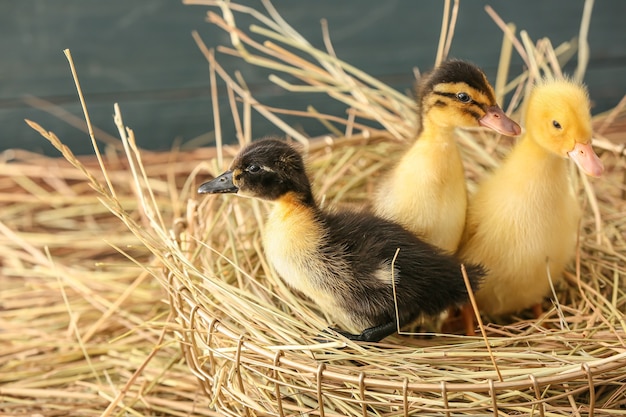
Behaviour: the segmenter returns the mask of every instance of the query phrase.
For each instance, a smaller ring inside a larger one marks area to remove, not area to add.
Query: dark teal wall
[[[114,102],[120,102],[126,123],[134,128],[141,147],[166,150],[177,139],[186,141],[213,130],[207,64],[191,37],[191,30],[197,29],[209,46],[228,43],[225,34],[204,21],[207,7],[183,5],[175,0],[4,0],[0,1],[0,149],[16,147],[56,154],[39,135],[26,126],[22,119],[31,118],[56,133],[78,153],[89,153],[91,148],[87,135],[41,110],[30,107],[24,99],[27,95],[43,98],[82,118],[75,90],[63,49],[71,48],[94,124],[117,137],[111,116]],[[411,84],[413,66],[427,69],[434,62],[443,2],[427,0],[318,0],[314,2],[280,0],[273,2],[284,18],[314,44],[321,45],[320,18],[327,18],[336,52],[340,57],[400,90],[406,90]],[[597,112],[612,108],[626,92],[626,0],[596,0],[590,31],[591,59],[586,77]],[[579,0],[489,2],[503,18],[528,31],[533,39],[548,36],[555,45],[577,35],[584,2]],[[464,0],[461,6],[452,55],[474,61],[484,68],[491,78],[495,75],[502,34],[484,11],[486,1]],[[267,81],[267,73],[225,56],[218,60],[231,72],[235,69],[242,71],[256,98],[269,105],[304,110],[308,103],[326,111],[342,113],[343,107],[321,95],[301,96],[286,93]],[[280,132],[260,117],[254,120],[255,136]],[[324,133],[325,129],[315,122],[291,120],[312,135]],[[225,114],[225,137],[233,136]],[[243,1],[261,8],[260,1]]]

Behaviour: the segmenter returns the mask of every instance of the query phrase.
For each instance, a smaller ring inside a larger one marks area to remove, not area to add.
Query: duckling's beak
[[[498,105],[488,107],[485,115],[480,119],[478,121],[481,126],[489,128],[501,134],[509,136],[519,136],[522,131],[520,126],[506,115]]]
[[[590,176],[597,177],[601,176],[604,169],[603,164],[593,149],[591,143],[584,144],[580,143],[576,143],[574,149],[568,153],[569,156],[584,173]]]
[[[197,191],[200,194],[232,193],[237,193],[239,189],[234,185],[233,180],[233,171],[227,171],[210,181],[207,182],[200,185]]]

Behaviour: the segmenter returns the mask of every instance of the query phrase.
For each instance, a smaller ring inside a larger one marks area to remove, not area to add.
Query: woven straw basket
[[[197,267],[198,259],[207,257],[211,249],[188,243],[222,238],[225,232],[214,233],[202,229],[233,217],[247,219],[241,213],[252,212],[255,201],[233,197],[227,201],[220,195],[192,202],[184,227],[175,227],[176,251],[164,267],[160,280],[166,288],[180,328],[176,332],[189,367],[216,408],[225,415],[276,416],[309,415],[332,416],[398,416],[421,415],[445,416],[514,415],[559,416],[568,415],[612,415],[616,404],[622,407],[626,377],[626,352],[622,344],[623,331],[617,323],[613,326],[594,325],[585,330],[584,322],[573,332],[558,326],[561,319],[573,326],[590,318],[575,311],[576,295],[570,296],[559,308],[547,313],[545,326],[533,319],[509,326],[507,334],[498,326],[490,328],[488,337],[493,353],[489,352],[482,338],[436,336],[430,339],[396,336],[375,345],[360,345],[338,338],[319,339],[320,323],[313,323],[291,339],[284,336],[283,320],[311,307],[306,301],[294,307],[274,306],[282,313],[260,319],[254,316],[261,310],[253,297],[226,273],[212,270],[216,258],[207,259],[202,267]],[[319,148],[308,155],[314,176],[319,176],[317,160],[331,153],[339,160],[354,147],[354,139],[334,142],[329,151]],[[249,270],[250,279],[271,291],[284,289],[261,268]],[[235,223],[227,226],[244,235],[243,240],[260,252],[259,234],[248,232],[255,225]],[[227,311],[231,302],[239,303],[242,314],[234,318]],[[249,265],[264,265],[263,255],[258,255]],[[196,215],[200,218],[208,216],[208,220],[192,220]],[[240,254],[233,259],[242,259],[250,255]],[[215,290],[227,295],[212,296]],[[183,253],[194,254],[185,260]],[[501,372],[495,372],[494,360]]]
[[[443,380],[439,383],[422,381],[419,374],[422,362],[408,363],[406,367],[415,366],[415,378],[395,378],[391,369],[388,377],[372,377],[355,365],[327,365],[300,351],[290,349],[270,348],[223,324],[197,302],[191,290],[169,273],[169,286],[176,291],[170,301],[183,328],[178,334],[188,365],[219,410],[229,415],[271,415],[275,416],[310,415],[330,416],[361,415],[407,416],[412,415],[516,415],[515,410],[533,408],[537,416],[554,415],[569,415],[578,409],[582,415],[593,416],[596,405],[596,391],[626,380],[626,351],[604,359],[591,360],[580,363],[561,363],[546,367],[538,363],[536,368],[519,370],[519,374],[501,381],[485,378],[483,371],[464,375],[464,379],[477,381],[473,383],[454,382],[454,373],[450,372],[451,382]],[[438,361],[455,363],[455,352],[452,348],[439,352]],[[550,404],[566,402],[567,397],[578,400],[563,411]],[[489,365],[489,359],[485,357],[485,366]],[[349,405],[342,411],[341,404]],[[388,354],[394,355],[391,347]],[[554,409],[551,414],[545,409]],[[460,368],[457,372],[468,372]]]
[[[624,199],[619,188],[602,184],[622,184],[624,159],[608,145],[603,157],[607,172],[602,180],[591,184],[583,177],[577,185],[581,196],[587,196],[575,274],[569,274],[569,287],[561,292],[541,320],[519,321],[511,325],[489,327],[483,339],[441,335],[430,338],[393,336],[376,345],[357,344],[334,335],[319,337],[328,323],[308,300],[289,291],[266,263],[260,247],[264,213],[261,202],[220,196],[199,199],[195,194],[196,184],[220,173],[238,149],[217,146],[217,157],[194,169],[185,182],[188,203],[186,217],[169,231],[153,227],[158,239],[145,239],[164,267],[157,277],[165,288],[178,325],[176,333],[188,365],[197,378],[216,411],[233,416],[484,416],[575,416],[626,415],[626,370],[624,270]],[[188,2],[218,6],[224,17],[209,12],[207,19],[229,33],[233,48],[223,47],[221,51],[275,71],[269,79],[290,91],[313,91],[326,93],[347,105],[352,113],[344,121],[313,111],[309,115],[329,125],[336,140],[310,141],[252,98],[248,89],[217,64],[214,54],[196,37],[210,65],[229,88],[231,111],[242,143],[251,140],[248,117],[254,108],[294,139],[307,144],[309,170],[316,193],[330,207],[348,202],[363,205],[371,196],[375,178],[391,165],[404,150],[397,139],[411,138],[415,130],[413,100],[335,58],[329,38],[324,41],[328,52],[316,50],[281,19],[268,1],[263,2],[271,19],[235,2],[192,0]],[[475,182],[509,150],[511,143],[491,136],[478,140],[470,133],[459,139],[471,184]],[[575,45],[565,45],[553,50],[549,42],[538,42],[540,54],[529,41],[524,43],[534,72],[572,56]],[[237,27],[233,12],[246,13],[259,21],[247,32]],[[530,75],[524,73],[513,83],[518,101]],[[369,122],[383,127],[386,137],[378,141],[373,137],[382,131],[366,127]],[[159,206],[143,208],[146,214],[158,212]],[[332,122],[346,128],[332,130]],[[449,45],[450,35],[439,43]],[[135,233],[140,236],[147,232],[138,228]]]

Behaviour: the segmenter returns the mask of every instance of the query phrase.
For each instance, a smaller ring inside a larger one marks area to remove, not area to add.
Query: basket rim
[[[246,340],[246,334],[239,335],[196,303],[191,294],[184,285],[179,285],[176,292],[179,304],[171,303],[181,317],[189,324],[195,323],[195,316],[199,315],[207,324],[210,338],[215,333],[219,333],[237,343],[236,349],[231,356],[239,362],[246,362],[258,365],[258,361],[248,360],[242,352],[247,349],[269,360],[265,367],[273,371],[280,371],[280,365],[286,365],[299,372],[315,374],[321,379],[331,380],[376,388],[407,390],[424,393],[429,392],[493,392],[505,390],[523,390],[533,386],[536,390],[545,386],[582,380],[586,380],[590,386],[594,386],[594,375],[599,375],[622,368],[626,368],[626,351],[604,358],[582,362],[578,369],[573,365],[567,369],[554,368],[556,373],[552,375],[536,377],[529,372],[527,379],[517,379],[513,381],[487,379],[483,382],[471,383],[462,383],[441,381],[437,383],[421,383],[411,382],[406,377],[402,380],[384,379],[377,377],[368,377],[366,372],[362,371],[357,373],[350,371],[348,367],[341,365],[331,365],[337,368],[344,368],[347,372],[343,373],[336,370],[328,370],[325,363],[320,363],[316,366],[306,364],[284,356],[285,350],[279,348],[271,349],[259,345],[251,340]],[[189,314],[184,314],[176,305],[181,306],[186,303],[190,308]],[[196,330],[195,326],[191,325],[187,330]],[[210,346],[203,347],[213,352]],[[219,352],[221,356],[226,356],[224,352]],[[310,361],[315,360],[307,356]]]

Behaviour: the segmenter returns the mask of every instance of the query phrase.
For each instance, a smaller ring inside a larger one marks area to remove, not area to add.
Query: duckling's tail
[[[480,289],[482,283],[485,276],[487,272],[483,266],[479,264],[467,264],[463,265],[464,269],[471,288],[474,293]]]

